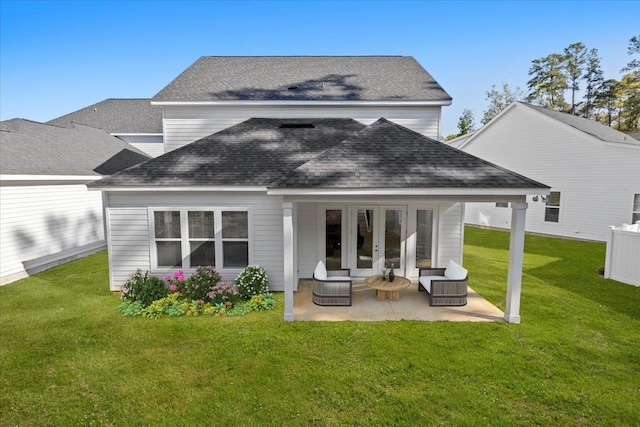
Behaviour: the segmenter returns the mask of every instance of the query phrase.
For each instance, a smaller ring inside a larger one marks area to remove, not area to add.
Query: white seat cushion
[[[462,280],[466,278],[468,274],[468,270],[464,269],[463,267],[451,260],[450,260],[444,273],[445,277],[451,280]]]
[[[424,288],[428,291],[427,292],[431,293],[431,281],[434,280],[442,280],[446,278],[443,276],[422,276],[420,277],[419,278],[419,282],[422,286]]]
[[[314,273],[314,277],[319,280],[327,280],[327,271],[326,267],[322,261],[319,261],[315,269]]]
[[[334,281],[347,281],[351,280],[351,278],[347,276],[329,276],[323,280]]]

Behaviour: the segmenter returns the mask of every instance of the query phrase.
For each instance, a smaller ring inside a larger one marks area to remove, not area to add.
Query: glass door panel
[[[333,210],[327,209],[325,213],[326,223],[325,235],[326,237],[326,253],[325,264],[328,269],[338,269],[342,268],[342,209],[337,209]]]
[[[356,252],[356,269],[372,269],[374,262],[374,252],[375,238],[374,234],[375,226],[374,227],[375,215],[373,209],[358,209],[356,219],[356,229],[357,235]]]
[[[385,265],[390,267],[393,263],[394,269],[402,270],[402,245],[403,241],[402,224],[403,211],[399,209],[386,209],[383,234],[384,238],[384,251]]]

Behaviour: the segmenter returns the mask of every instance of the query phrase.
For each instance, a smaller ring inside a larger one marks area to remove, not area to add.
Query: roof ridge
[[[294,57],[307,58],[348,58],[353,57],[353,58],[376,57],[401,58],[413,58],[413,55],[204,55],[200,58],[290,58]]]
[[[515,101],[556,121],[573,128],[581,132],[589,135],[601,141],[606,142],[637,145],[633,141],[636,139],[629,135],[628,135],[621,131],[595,120],[565,112],[555,110],[521,101]],[[588,129],[582,128],[566,121],[560,120],[556,115],[565,117],[569,120],[576,120],[579,124],[583,124],[586,126],[595,126],[596,128],[600,128],[604,131],[609,132],[613,131],[614,133],[619,134],[623,137],[623,141],[617,141],[610,139],[605,139],[606,136],[600,136]],[[632,141],[626,141],[626,137],[630,137]]]

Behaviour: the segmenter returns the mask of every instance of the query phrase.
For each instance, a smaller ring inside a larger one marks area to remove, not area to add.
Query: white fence
[[[604,277],[619,281],[625,283],[640,286],[640,221],[632,225],[623,224],[623,227],[612,227],[607,240],[605,268],[605,272]]]

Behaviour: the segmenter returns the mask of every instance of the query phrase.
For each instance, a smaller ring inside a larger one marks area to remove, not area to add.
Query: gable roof
[[[202,56],[151,99],[155,102],[262,101],[430,101],[445,105],[450,104],[451,98],[437,82],[413,57],[407,56],[255,56],[251,57],[225,56]]]
[[[465,153],[384,119],[367,126],[351,119],[263,119],[253,118],[161,156],[91,184],[92,187],[181,186],[259,186],[273,188],[499,188],[549,188],[544,185]],[[298,126],[313,122],[314,128],[281,128],[283,124]]]
[[[569,126],[604,142],[636,145],[640,145],[640,141],[629,135],[611,128],[596,121],[580,117],[565,113],[554,111],[520,101],[515,101],[504,109],[490,121],[472,134],[457,138],[448,143],[455,143],[456,148],[464,148],[496,123],[508,115],[511,110],[519,107],[542,114],[564,125]]]
[[[548,188],[545,185],[463,152],[385,119],[381,118],[351,138],[327,150],[312,160],[299,167],[287,176],[272,185],[273,187],[318,188],[517,188]]]
[[[0,122],[0,174],[23,175],[58,175],[97,176],[113,173],[150,158],[140,150],[100,129],[77,124],[73,124],[68,128],[21,119],[13,119]]]
[[[66,127],[73,122],[101,129],[113,134],[123,134],[130,133],[145,134],[162,133],[162,111],[160,107],[151,105],[150,99],[117,99],[111,98],[51,120],[46,123]]]

